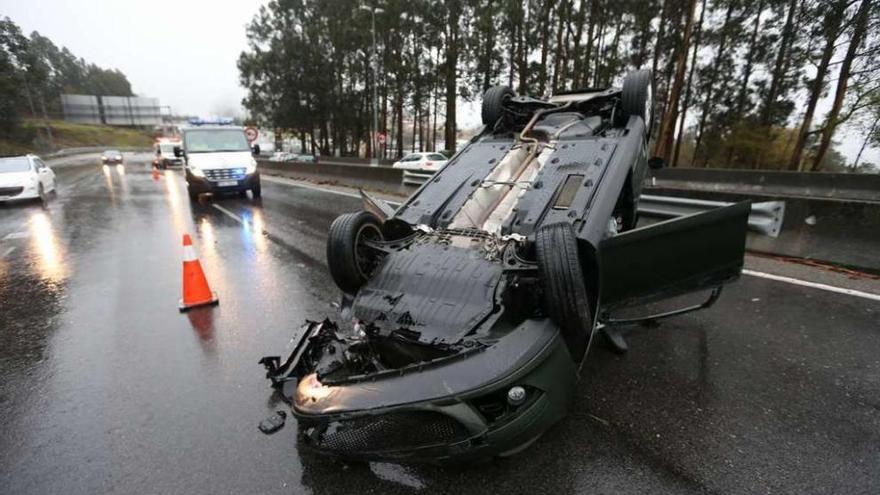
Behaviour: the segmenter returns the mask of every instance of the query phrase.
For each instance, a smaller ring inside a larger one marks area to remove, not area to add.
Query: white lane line
[[[14,247],[10,247],[4,251],[2,255],[0,255],[0,259],[6,258],[9,255],[17,248],[13,246]]]
[[[760,272],[746,269],[742,269],[742,273],[748,275],[773,280],[811,288],[853,296],[873,300],[880,301],[880,294],[876,294],[819,283],[802,280],[789,277]]]
[[[217,204],[212,204],[212,206],[226,215],[240,223],[244,223],[241,217],[237,215],[231,211]]]
[[[834,286],[787,277],[761,272],[751,270],[743,269],[742,273],[752,276],[769,279],[801,286],[809,287],[847,295],[880,301],[880,294],[876,294]],[[267,179],[271,182],[303,188],[360,199],[360,196],[357,194],[298,183],[295,183],[289,180],[280,180],[277,178],[264,176],[263,179]],[[401,203],[387,201],[390,205],[399,206]],[[232,215],[230,211],[226,213]]]
[[[2,240],[6,240],[19,239],[28,237],[28,232],[24,231],[18,231],[20,232],[15,232],[8,234],[2,238]]]

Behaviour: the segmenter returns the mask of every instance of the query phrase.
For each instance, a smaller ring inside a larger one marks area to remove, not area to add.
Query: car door
[[[40,158],[34,158],[34,164],[38,178],[43,187],[43,190],[48,192],[54,189],[55,183],[55,178],[54,173]]]
[[[721,286],[736,279],[743,268],[750,202],[746,201],[696,214],[677,218],[628,231],[600,241],[597,257],[599,269],[599,303],[604,313],[623,307]]]

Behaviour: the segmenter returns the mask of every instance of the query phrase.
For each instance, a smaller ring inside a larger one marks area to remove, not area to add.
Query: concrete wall
[[[290,178],[305,180],[321,184],[335,184],[407,196],[416,190],[411,187],[402,185],[402,170],[385,167],[372,167],[361,164],[345,164],[333,162],[324,162],[323,157],[321,163],[260,161],[260,167],[262,171]]]
[[[647,180],[645,193],[732,202],[747,199],[755,201],[785,200],[786,208],[782,230],[778,238],[749,234],[748,248],[753,251],[825,261],[880,273],[880,175],[844,174],[808,174],[802,173],[691,169],[664,169]],[[415,187],[401,185],[402,171],[384,167],[371,167],[358,164],[323,163],[316,164],[289,162],[282,163],[260,162],[264,172],[315,182],[358,187],[406,196],[415,191]]]

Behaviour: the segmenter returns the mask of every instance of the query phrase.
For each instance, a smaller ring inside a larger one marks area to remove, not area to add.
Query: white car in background
[[[24,199],[39,199],[43,200],[47,199],[47,194],[56,190],[56,178],[54,172],[38,157],[34,155],[0,158],[0,201]]]
[[[434,152],[417,152],[405,156],[400,160],[394,163],[392,167],[396,169],[403,169],[403,174],[402,181],[404,185],[410,185],[417,186],[422,184],[431,178],[434,174],[445,166],[448,160],[444,155]]]
[[[400,160],[396,162],[392,165],[393,168],[413,171],[436,172],[446,165],[448,159],[442,154],[434,152],[417,152],[405,156]]]

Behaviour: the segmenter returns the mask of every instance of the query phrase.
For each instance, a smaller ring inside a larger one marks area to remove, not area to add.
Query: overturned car
[[[627,321],[613,316],[621,308],[701,290],[713,290],[706,303],[645,318],[658,318],[706,307],[716,299],[722,285],[735,279],[742,269],[749,205],[745,202],[636,229],[641,186],[649,165],[647,146],[653,111],[650,72],[637,70],[626,76],[623,87],[558,94],[545,101],[515,94],[507,87],[493,87],[485,93],[481,108],[485,129],[396,210],[362,193],[365,210],[337,217],[330,229],[326,256],[332,277],[344,293],[340,319],[309,322],[289,358],[267,357],[262,360],[274,385],[291,401],[303,444],[319,452],[349,458],[416,460],[483,458],[509,455],[524,449],[566,414],[571,395],[595,334],[621,351],[625,345],[612,329]]]

